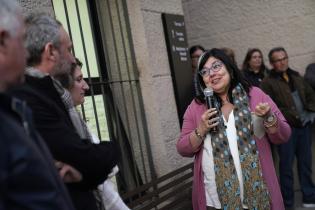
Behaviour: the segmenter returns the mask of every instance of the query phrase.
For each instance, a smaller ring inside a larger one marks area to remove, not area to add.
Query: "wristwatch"
[[[274,114],[270,114],[265,120],[266,123],[272,123],[275,119],[275,118]]]
[[[271,114],[265,118],[263,123],[265,127],[265,128],[269,128],[277,125],[277,119],[276,117],[273,113]]]

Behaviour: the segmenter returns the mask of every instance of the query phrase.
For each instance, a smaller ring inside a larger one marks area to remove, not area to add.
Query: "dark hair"
[[[203,47],[200,45],[193,45],[195,46],[191,46],[189,50],[190,56],[191,58],[192,56],[192,54],[199,49],[200,51],[201,49],[204,53],[205,50],[204,47]]]
[[[78,67],[82,68],[83,65],[81,61],[77,58],[75,58],[76,63],[72,63],[71,67],[70,74],[65,74],[57,75],[55,78],[61,83],[64,88],[69,89],[73,86],[74,80],[74,74],[76,67]]]
[[[237,67],[237,62],[236,62],[234,50],[230,48],[224,47],[220,49],[224,51],[223,52],[233,61],[231,62],[234,62]]]
[[[245,70],[249,70],[250,68],[249,61],[250,61],[252,56],[255,52],[259,52],[261,56],[262,60],[262,63],[260,67],[259,72],[261,74],[263,74],[266,69],[267,69],[264,63],[263,56],[263,55],[260,49],[256,48],[251,48],[253,49],[249,49],[247,53],[243,62],[242,69]]]
[[[197,68],[198,72],[202,69],[207,61],[210,57],[213,57],[222,61],[226,68],[230,76],[230,86],[228,92],[228,96],[231,103],[233,103],[232,98],[232,90],[239,84],[241,84],[248,95],[251,86],[243,76],[238,68],[232,60],[225,54],[223,50],[215,48],[214,48],[210,50],[201,55]],[[197,82],[196,99],[197,103],[205,103],[203,91],[206,87],[202,77],[199,73],[195,81]],[[220,102],[221,102],[221,99],[214,94]]]
[[[287,54],[286,50],[282,47],[274,47],[276,48],[272,48],[270,51],[268,55],[269,61],[271,63],[273,63],[272,58],[273,53],[282,51],[285,52],[286,56]]]
[[[77,58],[75,58],[75,63],[73,64],[74,66],[73,72],[70,72],[73,74],[75,67],[78,66],[79,66],[81,69],[83,65],[81,61]]]

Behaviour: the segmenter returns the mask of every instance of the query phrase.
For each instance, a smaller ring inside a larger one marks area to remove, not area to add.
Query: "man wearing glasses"
[[[303,197],[303,207],[315,207],[315,186],[311,178],[312,173],[311,156],[311,125],[315,117],[315,93],[309,85],[297,72],[288,67],[288,57],[287,53],[283,47],[272,48],[268,55],[270,63],[273,68],[271,71],[269,76],[262,81],[261,87],[273,100],[279,108],[292,128],[292,133],[288,142],[278,146],[278,149],[280,161],[279,168],[281,189],[286,209],[294,208],[294,191],[293,186],[294,182],[293,173],[293,165],[294,157],[297,156],[297,161],[299,180]]]

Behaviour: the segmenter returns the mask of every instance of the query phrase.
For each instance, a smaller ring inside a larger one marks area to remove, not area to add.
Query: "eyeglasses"
[[[276,63],[284,61],[288,59],[288,57],[285,57],[271,61],[274,63]]]
[[[217,72],[222,68],[223,64],[223,62],[218,60],[214,62],[210,68],[203,68],[203,69],[199,71],[199,73],[202,77],[210,75],[210,73],[211,71],[216,72]]]

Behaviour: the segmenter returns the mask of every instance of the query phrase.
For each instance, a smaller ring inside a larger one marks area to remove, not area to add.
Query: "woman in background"
[[[198,61],[198,60],[201,54],[203,54],[205,50],[201,45],[193,45],[195,46],[191,46],[189,50],[190,56],[192,63],[192,71],[194,75],[197,67]]]
[[[286,142],[290,136],[291,130],[284,117],[270,97],[259,89],[248,84],[236,66],[221,49],[213,49],[204,53],[199,59],[197,83],[200,90],[185,112],[183,126],[177,145],[178,153],[185,157],[195,157],[194,162],[193,195],[192,199],[194,210],[223,209],[233,209],[285,210],[271,154],[269,142],[277,144]],[[212,89],[218,109],[213,108],[207,109],[203,92],[206,87]],[[209,132],[212,127],[217,127],[217,133]]]
[[[70,75],[63,75],[59,78],[57,78],[61,83],[68,91],[65,91],[65,95],[69,94],[69,97],[65,96],[63,97],[68,99],[67,107],[70,115],[71,120],[73,124],[81,138],[90,139],[94,143],[100,143],[100,140],[94,135],[90,132],[87,126],[82,117],[75,107],[84,103],[85,99],[85,94],[89,87],[85,81],[81,70],[82,64],[76,57],[76,64],[73,65],[71,70]],[[116,190],[114,185],[110,179],[118,172],[118,168],[116,165],[112,170],[112,174],[109,174],[108,178],[103,184],[98,187],[99,190],[98,195],[100,191],[100,206],[105,206],[105,210],[130,210],[125,204]],[[102,207],[98,208],[102,210]]]
[[[249,49],[244,59],[242,68],[244,76],[253,86],[259,87],[261,82],[268,72],[268,70],[265,65],[263,59],[263,55],[260,49],[256,48],[252,48],[254,49]]]
[[[196,90],[197,86],[196,81],[197,76],[196,71],[197,66],[200,55],[204,53],[205,49],[200,45],[195,45],[191,47],[189,51],[190,52],[190,56],[192,64],[193,82],[193,86],[192,88],[193,98],[196,94]]]
[[[238,66],[236,60],[235,53],[233,49],[227,47],[224,47],[220,49],[223,50],[223,51],[232,61],[236,66]]]

